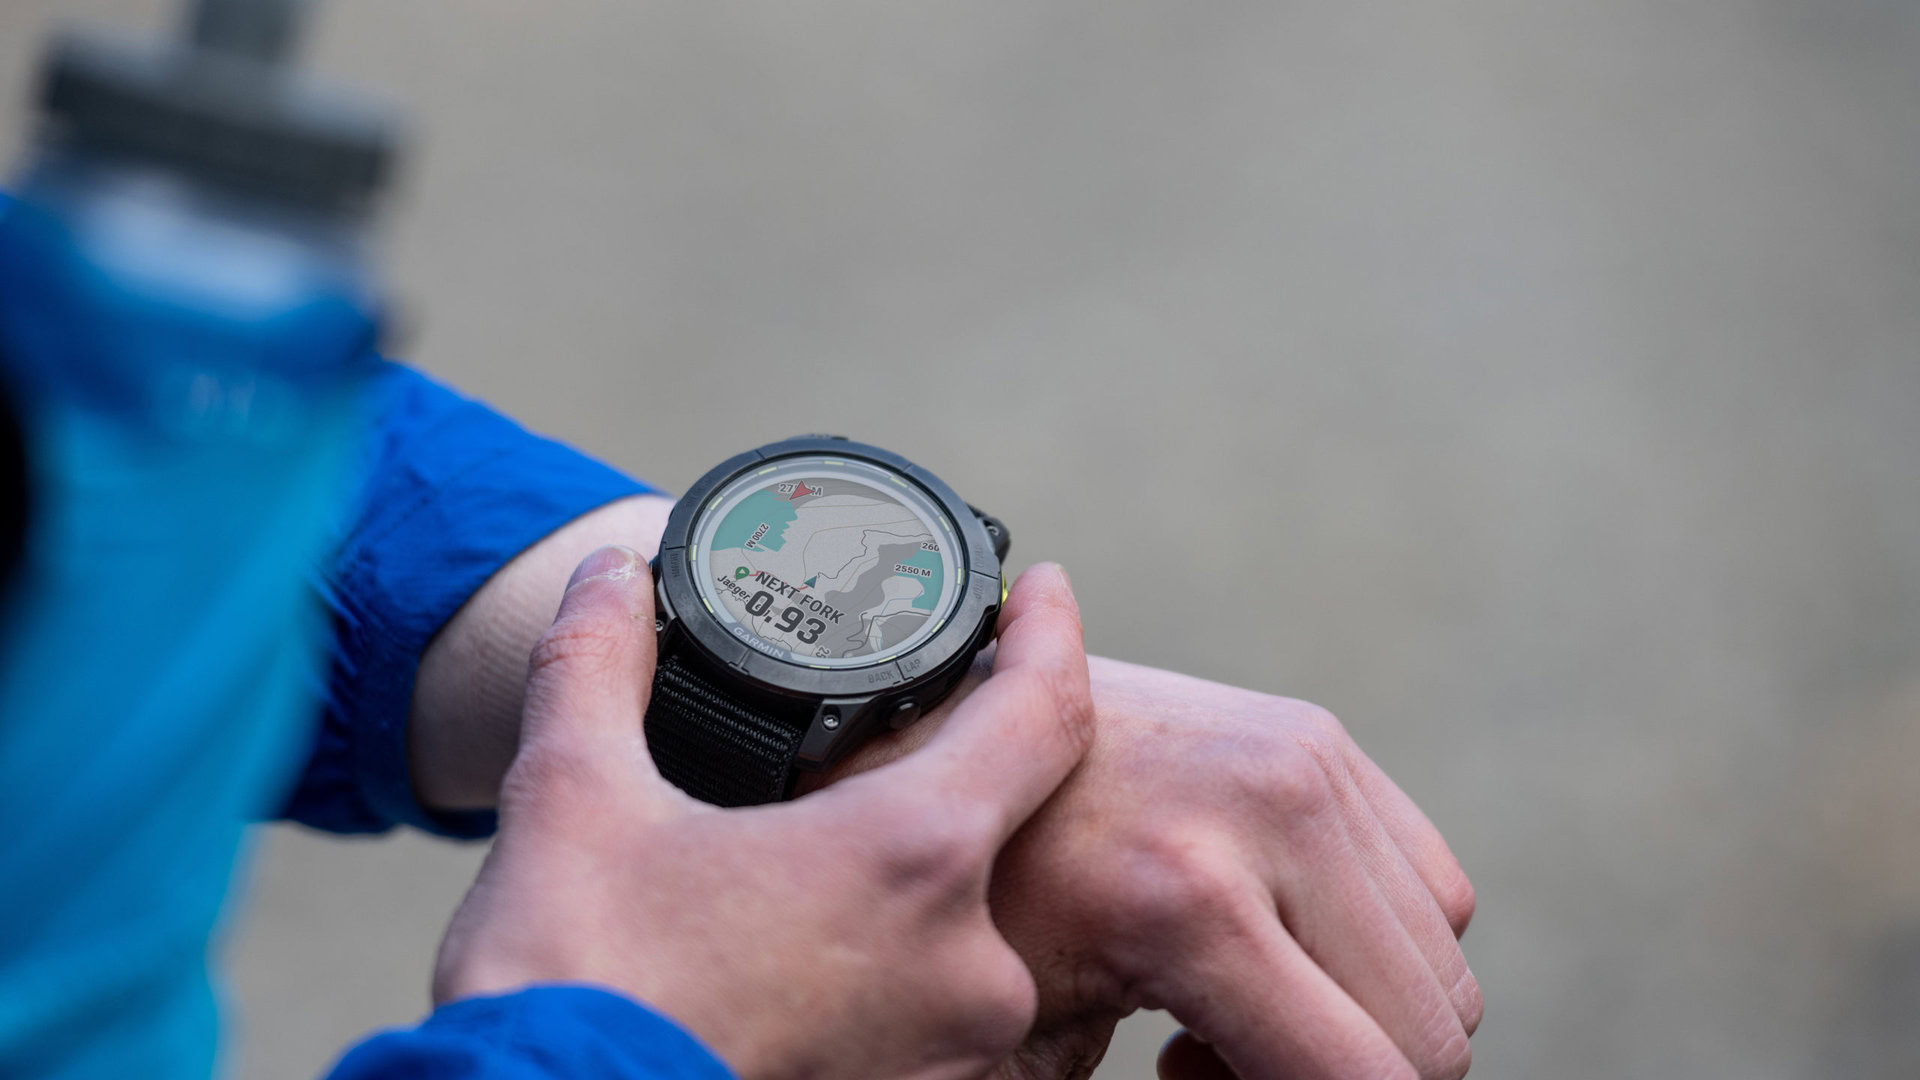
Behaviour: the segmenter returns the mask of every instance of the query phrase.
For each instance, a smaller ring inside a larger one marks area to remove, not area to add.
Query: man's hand
[[[1091,662],[1096,742],[1085,763],[1004,852],[991,890],[995,917],[1035,973],[1041,992],[1038,1026],[1004,1071],[1018,1078],[1085,1076],[1098,1060],[1118,1019],[1139,1007],[1166,1006],[1212,1045],[1184,1036],[1169,1046],[1160,1068],[1170,1080],[1223,1076],[1222,1055],[1245,1077],[1452,1076],[1465,1071],[1481,998],[1455,942],[1473,912],[1473,890],[1437,831],[1324,710],[1308,704],[1098,658]],[[660,534],[672,501],[646,495],[608,505],[559,530],[503,568],[451,621],[423,658],[410,727],[416,789],[426,804],[447,810],[492,806],[517,739],[522,683],[513,674],[548,621],[569,569],[597,545],[615,538],[650,552]],[[970,682],[927,718],[856,753],[834,775],[872,768],[926,741],[991,667],[984,658]]]
[[[646,746],[642,722],[656,661],[651,576],[635,551],[608,547],[588,557],[568,585],[558,617],[533,651],[518,751],[502,787],[499,836],[442,944],[435,980],[437,1002],[553,981],[607,985],[663,1010],[713,1047],[741,1077],[965,1077],[984,1075],[1025,1036],[1035,1010],[1034,981],[988,917],[987,876],[997,852],[1081,760],[1091,739],[1091,707],[1077,609],[1058,567],[1037,566],[1016,583],[1000,622],[1000,667],[917,754],[790,804],[724,811],[693,801],[659,777]]]
[[[1032,1037],[1002,1069],[1007,1078],[1084,1077],[1097,1063],[1118,1020],[1139,1007],[1167,1008],[1190,1029],[1164,1051],[1159,1069],[1167,1080],[1302,1078],[1459,1078],[1471,1064],[1468,1038],[1482,1017],[1481,993],[1456,942],[1475,908],[1473,889],[1436,829],[1326,711],[1312,705],[1095,657],[1092,667],[1096,741],[1085,762],[1001,855],[991,883],[994,920],[1032,969],[1040,989],[1040,1014]],[[849,775],[902,755],[943,721],[939,712],[913,728],[869,745],[835,775]]]

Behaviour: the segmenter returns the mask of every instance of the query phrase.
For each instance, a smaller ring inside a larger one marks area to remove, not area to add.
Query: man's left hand
[[[1042,1000],[1037,1026],[1001,1075],[1022,1080],[1087,1076],[1098,1062],[1118,1021],[1138,1008],[1165,1008],[1190,1029],[1169,1045],[1159,1066],[1167,1080],[1384,1077],[1456,1078],[1470,1066],[1469,1038],[1482,1016],[1481,992],[1456,941],[1474,912],[1473,888],[1435,827],[1325,710],[1310,704],[1096,657],[1090,664],[1097,721],[1094,747],[1081,766],[999,857],[991,884],[994,919],[1034,972]],[[868,744],[837,775],[875,767],[929,738],[944,709],[908,730]]]

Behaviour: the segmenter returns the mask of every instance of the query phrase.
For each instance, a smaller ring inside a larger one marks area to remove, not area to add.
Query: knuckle
[[[1406,1047],[1407,1055],[1415,1066],[1422,1080],[1458,1080],[1465,1075],[1471,1064],[1472,1056],[1469,1038],[1461,1023],[1451,1000],[1437,996],[1427,1007],[1425,1021],[1412,1033],[1412,1044]]]
[[[530,673],[536,676],[549,671],[587,676],[594,672],[604,671],[619,665],[625,657],[629,642],[626,636],[594,620],[575,617],[558,621],[545,632],[533,648],[529,660]]]
[[[978,814],[955,809],[950,812],[911,814],[896,819],[881,834],[876,851],[879,876],[893,889],[943,895],[983,890],[993,853],[989,829]]]
[[[1039,695],[1042,702],[1058,719],[1060,732],[1078,754],[1083,754],[1092,744],[1094,736],[1095,710],[1085,674],[1052,667],[1040,675]]]
[[[1419,1071],[1422,1080],[1460,1080],[1469,1072],[1472,1062],[1472,1051],[1470,1041],[1466,1033],[1458,1028],[1426,1057]]]
[[[1334,713],[1322,706],[1305,700],[1287,699],[1297,717],[1304,726],[1329,737],[1347,738],[1347,732]]]
[[[1398,1054],[1394,1052],[1377,1069],[1356,1070],[1355,1075],[1378,1076],[1388,1080],[1425,1080],[1414,1065]]]
[[[1346,782],[1347,772],[1340,737],[1313,728],[1293,725],[1260,725],[1234,732],[1231,743],[1232,755],[1221,762],[1221,779],[1233,796],[1275,820],[1316,815],[1333,807],[1339,794],[1335,778]]]
[[[1471,922],[1477,906],[1477,898],[1475,889],[1463,870],[1457,864],[1453,864],[1435,891],[1435,899],[1456,937],[1463,933]]]
[[[1382,1041],[1383,1045],[1362,1051],[1349,1051],[1340,1061],[1327,1063],[1327,1071],[1329,1075],[1375,1078],[1382,1080],[1430,1080],[1412,1062],[1390,1043]]]
[[[1216,928],[1233,920],[1241,893],[1240,880],[1228,861],[1217,856],[1203,843],[1168,838],[1137,852],[1114,881],[1108,900],[1115,923],[1130,929],[1131,935],[1143,939],[1163,938]]]
[[[1336,802],[1336,794],[1324,747],[1310,743],[1303,746],[1297,745],[1292,752],[1280,752],[1269,755],[1261,765],[1257,783],[1266,804],[1275,815],[1284,818],[1316,817],[1330,810]]]
[[[1454,990],[1453,998],[1456,1002],[1463,1031],[1469,1037],[1476,1032],[1484,1016],[1484,997],[1476,977],[1469,971],[1464,971]]]

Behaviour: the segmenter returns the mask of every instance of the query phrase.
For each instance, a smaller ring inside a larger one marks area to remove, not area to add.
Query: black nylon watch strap
[[[727,808],[780,801],[790,797],[794,762],[814,710],[802,703],[750,702],[721,686],[702,661],[683,656],[684,646],[660,658],[644,726],[651,753],[664,778],[694,797]]]

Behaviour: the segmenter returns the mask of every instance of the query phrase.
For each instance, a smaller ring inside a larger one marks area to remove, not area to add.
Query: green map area
[[[943,592],[944,566],[938,553],[922,548],[909,558],[902,561],[903,565],[930,570],[931,577],[914,576],[924,587],[922,594],[911,602],[915,608],[931,611]]]
[[[846,661],[905,650],[937,627],[936,615],[952,605],[954,564],[922,511],[894,490],[859,477],[791,471],[753,476],[707,532],[701,557],[712,561],[718,590],[712,599],[730,618],[732,631],[754,647],[807,662]]]
[[[712,542],[712,549],[746,548],[762,524],[768,525],[767,533],[754,543],[757,548],[778,552],[785,543],[784,535],[787,527],[798,517],[792,501],[769,490],[762,490],[750,495],[734,508],[718,526]]]

